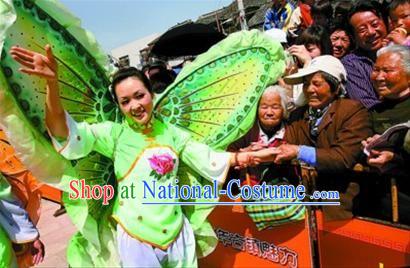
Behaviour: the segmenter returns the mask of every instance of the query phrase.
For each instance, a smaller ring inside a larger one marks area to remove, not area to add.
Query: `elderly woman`
[[[371,77],[373,85],[382,101],[371,114],[371,120],[373,128],[376,133],[382,133],[389,127],[410,120],[410,52],[406,46],[395,45],[381,49],[374,67]],[[394,153],[390,151],[378,151],[368,157],[368,163],[376,167],[382,168],[385,164],[393,159]],[[368,142],[364,142],[364,145],[374,139],[369,137]]]
[[[303,91],[308,102],[306,106],[299,108],[292,113],[290,118],[291,124],[286,128],[285,139],[289,144],[284,144],[275,149],[276,158],[274,163],[280,163],[287,160],[296,159],[315,167],[318,171],[319,175],[317,184],[319,188],[325,188],[333,190],[345,191],[349,182],[346,178],[346,172],[352,169],[361,154],[361,140],[371,134],[368,112],[358,101],[338,98],[346,78],[346,72],[340,61],[332,56],[326,55],[316,57],[307,68],[301,69],[295,74],[284,78],[288,84],[303,83]],[[343,206],[343,195],[341,201]]]
[[[410,120],[410,52],[407,47],[398,45],[393,45],[380,50],[371,77],[373,85],[382,101],[371,114],[371,120],[373,128],[376,133],[382,133],[389,127]],[[369,164],[376,167],[381,168],[386,164],[394,159],[398,162],[400,153],[397,151],[395,157],[393,151],[380,151],[374,150],[367,160]],[[379,135],[374,136],[362,144],[366,145]]]
[[[377,59],[372,72],[371,77],[372,83],[382,102],[376,106],[373,112],[371,113],[372,117],[373,126],[376,132],[383,132],[386,128],[398,123],[404,122],[410,119],[410,51],[406,46],[394,45],[379,50]],[[389,119],[386,125],[385,117]]]
[[[256,151],[265,148],[274,148],[284,144],[285,126],[287,119],[289,115],[287,109],[289,102],[286,94],[286,90],[280,86],[277,85],[266,88],[260,99],[258,106],[257,117],[253,126],[247,134],[229,146],[228,150],[233,152],[242,151]],[[229,177],[233,179],[240,179],[242,185],[250,185],[252,186],[265,183],[270,185],[287,184],[299,184],[298,177],[295,173],[295,169],[287,165],[278,165],[270,163],[268,164],[261,164],[256,167],[250,167],[240,170],[231,170]],[[253,204],[245,207],[249,216],[254,222],[258,230],[262,230],[272,226],[275,226],[304,219],[305,211],[304,206],[298,205]],[[254,199],[254,201],[264,202],[275,201],[279,200]],[[295,200],[294,199],[284,199],[280,201],[290,202]]]
[[[373,85],[382,101],[371,114],[371,121],[374,131],[380,134],[390,127],[410,120],[410,50],[405,46],[393,45],[380,50],[371,77]],[[410,169],[408,165],[410,161],[410,154],[406,149],[406,131],[404,130],[391,136],[389,140],[389,146],[383,146],[383,148],[375,148],[371,150],[367,160],[368,164],[376,168],[383,174],[393,176],[397,179],[399,194],[399,218],[401,222],[410,224],[410,183],[409,179]],[[391,210],[389,205],[383,204],[389,202],[389,194],[384,194],[379,212],[381,217],[389,219],[391,214]],[[371,142],[379,136],[377,135],[362,142],[365,147]],[[380,183],[377,188],[382,188]],[[384,184],[389,180],[383,180]],[[382,192],[383,189],[376,189]]]
[[[255,151],[269,147],[276,147],[284,142],[285,127],[284,122],[288,117],[287,104],[288,106],[288,98],[286,95],[286,90],[277,85],[266,88],[259,102],[256,122],[251,129],[241,138],[228,146],[228,151],[234,152],[241,151]],[[259,184],[263,178],[272,179],[277,176],[271,173],[275,170],[264,165],[246,169],[247,177],[242,169],[242,174],[237,174],[236,171],[231,170],[230,177],[235,179],[239,176],[244,184],[254,185]]]

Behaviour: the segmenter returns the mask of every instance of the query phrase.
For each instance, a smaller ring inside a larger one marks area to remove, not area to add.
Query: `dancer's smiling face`
[[[115,87],[115,91],[120,109],[123,114],[137,123],[143,125],[147,124],[150,120],[152,115],[153,105],[153,96],[140,80],[136,77],[131,76],[125,79],[118,83]]]

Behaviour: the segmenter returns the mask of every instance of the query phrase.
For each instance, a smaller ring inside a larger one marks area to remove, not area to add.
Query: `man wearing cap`
[[[317,185],[319,189],[346,191],[349,182],[346,174],[353,168],[361,153],[361,139],[372,134],[368,112],[363,105],[354,100],[338,98],[346,78],[346,72],[341,62],[336,57],[325,55],[314,58],[308,67],[301,69],[295,74],[285,77],[286,83],[291,84],[303,83],[303,90],[309,105],[297,109],[291,114],[290,125],[286,128],[285,139],[288,143],[278,147],[274,153],[276,155],[275,164],[292,159],[297,159],[316,168],[319,174]],[[349,210],[351,204],[344,204],[346,196],[352,197],[353,193],[340,196],[342,205]],[[341,215],[339,211],[334,214],[335,218],[351,217],[350,213],[343,212]],[[349,186],[348,191],[357,192]]]

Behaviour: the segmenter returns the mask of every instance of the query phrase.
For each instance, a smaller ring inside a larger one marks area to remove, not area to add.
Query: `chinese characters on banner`
[[[235,249],[246,252],[257,257],[269,260],[269,261],[293,268],[296,268],[298,265],[298,257],[297,253],[285,247],[277,246],[276,247],[273,243],[269,243],[265,241],[261,241],[255,238],[251,237],[245,237],[240,235],[236,233],[232,233],[228,231],[219,228],[215,230],[217,235],[219,242],[225,246],[230,246]]]

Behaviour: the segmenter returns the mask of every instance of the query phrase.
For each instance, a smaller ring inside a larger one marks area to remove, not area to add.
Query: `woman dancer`
[[[191,226],[183,214],[180,205],[143,205],[142,202],[159,202],[158,196],[144,199],[144,184],[154,182],[158,186],[177,185],[177,173],[179,161],[184,162],[205,178],[223,183],[227,172],[230,166],[245,166],[265,161],[272,160],[268,151],[235,153],[219,152],[212,151],[208,146],[193,141],[187,133],[170,125],[165,124],[153,117],[153,94],[148,80],[141,72],[134,68],[121,69],[114,75],[111,88],[113,96],[125,118],[122,124],[107,121],[99,124],[76,123],[63,109],[59,94],[57,65],[50,47],[46,45],[46,56],[23,48],[13,47],[11,53],[14,59],[24,66],[21,71],[25,73],[39,76],[47,79],[46,114],[46,123],[56,148],[66,159],[76,159],[87,156],[91,151],[96,151],[113,160],[119,190],[124,187],[136,189],[134,198],[130,199],[118,195],[115,201],[112,217],[117,223],[117,239],[120,258],[123,266],[151,266],[191,267],[196,266],[195,241]],[[162,202],[176,202],[175,197]]]

